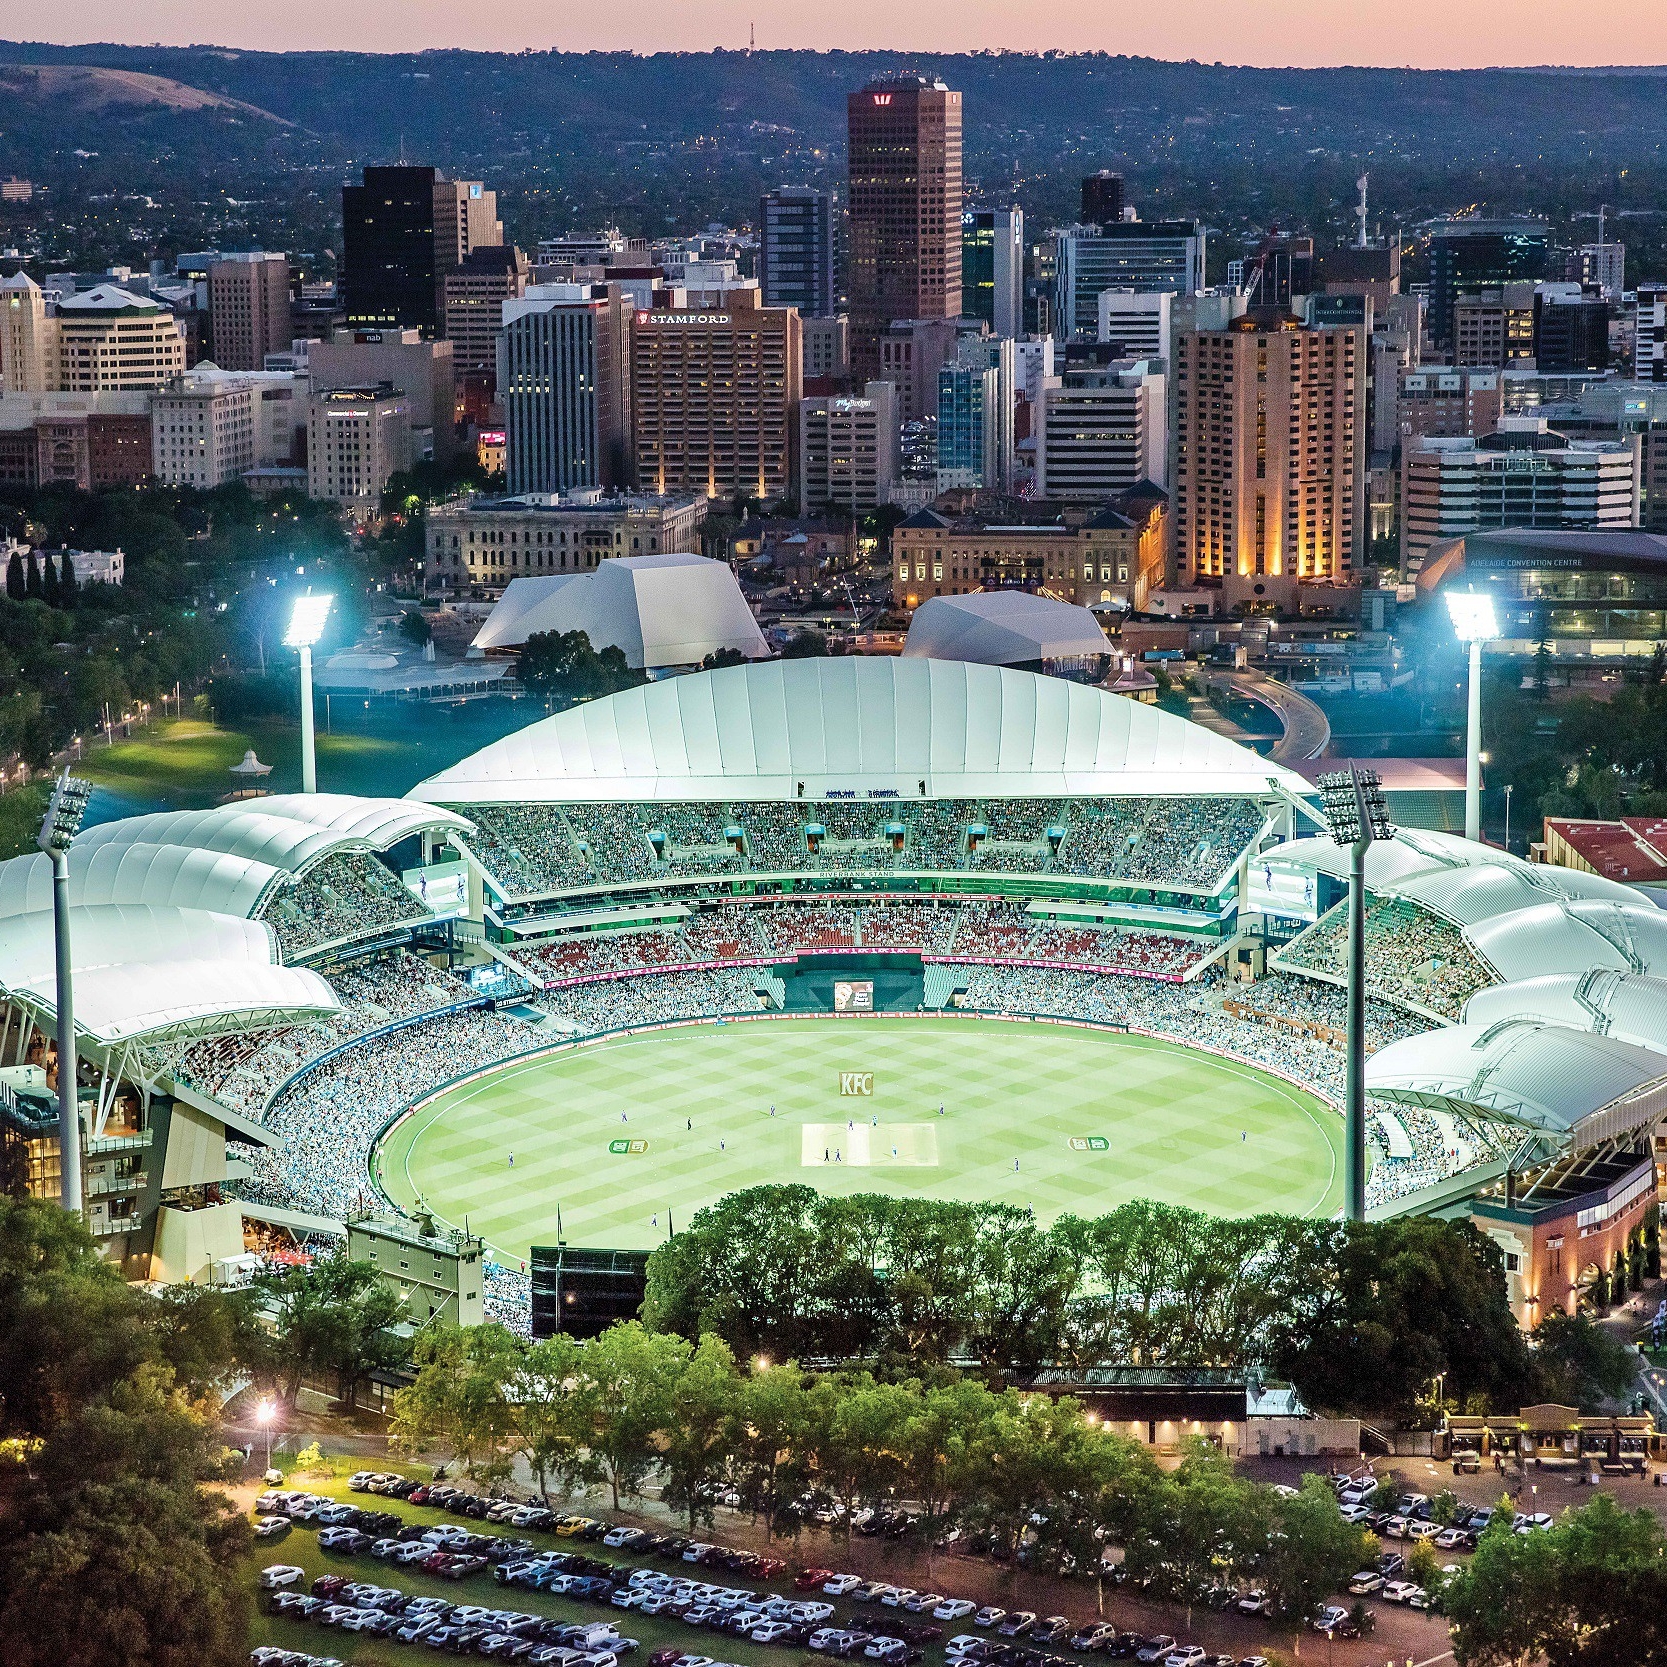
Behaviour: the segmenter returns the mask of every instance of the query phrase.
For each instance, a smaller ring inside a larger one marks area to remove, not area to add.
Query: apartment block
[[[221,369],[254,371],[264,368],[267,355],[289,350],[293,337],[290,315],[290,277],[287,256],[260,251],[224,255],[209,266],[208,291],[213,360]]]
[[[190,374],[151,397],[151,428],[154,478],[162,484],[209,490],[236,479],[256,464],[256,391],[249,382],[234,378]]]
[[[1167,389],[1162,360],[1144,360],[1070,369],[1044,382],[1036,429],[1036,473],[1038,494],[1049,501],[1107,501],[1145,481],[1162,488],[1167,483]]]
[[[91,290],[60,298],[55,321],[59,364],[56,387],[64,391],[90,393],[157,389],[185,371],[185,343],[171,310],[113,285],[100,285]]]
[[[898,467],[898,428],[895,391],[889,382],[870,382],[860,397],[807,397],[801,401],[799,413],[799,450],[802,485],[801,500],[807,513],[834,506],[856,515],[867,514],[887,502]]]
[[[530,280],[530,267],[522,251],[512,246],[490,245],[472,250],[455,269],[443,276],[442,333],[452,347],[454,376],[495,376],[497,335],[502,328],[504,303],[524,296]]]

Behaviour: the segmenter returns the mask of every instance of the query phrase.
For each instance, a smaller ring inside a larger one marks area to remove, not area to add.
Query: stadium
[[[1345,862],[1301,777],[1179,717],[1098,689],[1017,670],[924,658],[764,662],[657,681],[536,721],[390,801],[299,794],[111,823],[82,833],[69,853],[88,1190],[95,1228],[136,1277],[205,1277],[246,1249],[329,1237],[356,1215],[398,1209],[483,1236],[493,1263],[487,1310],[524,1326],[529,1249],[554,1242],[642,1253],[723,1192],[765,1181],[1015,1203],[1047,1219],[1147,1196],[1218,1213],[1334,1214],[1341,1202],[1342,929]],[[1667,919],[1637,890],[1440,835],[1406,831],[1371,849],[1367,954],[1372,1211],[1469,1214],[1501,1243],[1521,1318],[1577,1303],[1656,1199],[1649,1135],[1666,1102]],[[3,1124],[12,1173],[50,1189],[55,1148],[42,1105],[52,1072],[50,869],[35,856],[0,865]]]

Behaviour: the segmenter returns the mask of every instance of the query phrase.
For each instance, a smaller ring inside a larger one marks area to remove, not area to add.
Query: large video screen
[[[1247,911],[1308,921],[1316,920],[1317,913],[1317,880],[1313,872],[1276,859],[1259,858],[1249,864],[1248,885],[1244,906]]]
[[[450,861],[403,871],[401,877],[407,887],[437,919],[461,918],[468,913],[467,868],[463,861]]]
[[[834,986],[834,1010],[839,1013],[874,1011],[874,985],[872,980],[836,980]]]

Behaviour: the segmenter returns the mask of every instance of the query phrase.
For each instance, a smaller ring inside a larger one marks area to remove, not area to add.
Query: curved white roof
[[[1484,1026],[1512,1019],[1530,1019],[1604,1035],[1660,1053],[1667,1053],[1667,980],[1633,973],[1600,970],[1577,974],[1553,974],[1484,989],[1471,996],[1463,1012],[1467,1024]]]
[[[143,961],[95,967],[76,975],[74,990],[76,1029],[106,1044],[169,1036],[208,1034],[314,1021],[341,1013],[341,1004],[322,976],[304,969],[221,959],[183,959],[153,964]],[[28,1000],[44,1012],[55,1011],[55,981],[50,971],[30,984],[11,988],[13,997]]]
[[[516,648],[538,632],[584,630],[595,649],[617,646],[634,669],[699,664],[709,654],[726,647],[758,660],[768,656],[769,648],[728,564],[688,552],[669,552],[640,556],[607,558],[590,574],[533,576],[513,579],[472,644],[479,650]]]
[[[384,849],[412,834],[431,827],[466,828],[462,819],[441,810],[423,810],[407,800],[362,798],[338,794],[303,795],[278,795],[209,809],[154,813],[98,825],[84,831],[76,840],[76,848],[146,843],[228,853],[294,872],[340,848]]]
[[[70,908],[69,917],[72,968],[77,978],[100,967],[130,965],[138,955],[154,969],[177,960],[212,960],[274,965],[280,961],[273,929],[261,922],[197,909],[178,909],[153,905],[105,904]],[[49,910],[10,918],[0,936],[0,989],[23,989],[43,983],[50,989],[56,973],[53,915]]]
[[[108,843],[84,845],[78,840],[67,855],[71,905],[112,904],[152,904],[204,910],[247,917],[252,915],[268,889],[284,875],[284,870],[240,856],[173,845]],[[52,909],[51,860],[41,852],[0,863],[0,918]]]
[[[1629,887],[1593,874],[1548,865],[1514,862],[1508,863],[1481,863],[1466,868],[1429,870],[1391,883],[1389,889],[1465,926],[1519,910],[1551,902],[1586,900],[1636,905],[1639,898]]]
[[[815,800],[830,795],[918,797],[1239,794],[1312,792],[1302,777],[1182,718],[1105,691],[1023,671],[940,660],[848,657],[779,661],[696,674],[631,689],[541,720],[417,785],[411,797],[445,804],[632,799],[677,800]]]
[[[902,655],[1002,665],[1106,655],[1111,648],[1104,632],[1088,608],[1023,591],[997,591],[931,598],[919,606],[910,624]]]
[[[1524,1019],[1483,1026],[1467,1023],[1390,1043],[1367,1060],[1367,1091],[1379,1098],[1510,1122],[1585,1146],[1622,1135],[1652,1123],[1667,1112],[1667,1058],[1617,1039]]]
[[[1409,877],[1434,871],[1449,871],[1478,865],[1527,867],[1531,865],[1496,848],[1437,830],[1398,829],[1391,840],[1374,842],[1367,851],[1366,877],[1369,890],[1394,893]],[[1279,858],[1347,880],[1350,866],[1349,848],[1337,844],[1328,834],[1291,841],[1278,848]]]
[[[1667,913],[1643,903],[1617,904],[1601,901],[1550,902],[1487,919],[1465,929],[1465,936],[1473,949],[1507,984],[1551,973],[1581,973],[1593,969],[1640,972],[1656,977],[1667,977]]]

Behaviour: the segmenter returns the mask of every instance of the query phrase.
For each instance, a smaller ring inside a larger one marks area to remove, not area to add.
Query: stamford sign
[[[636,314],[636,324],[659,326],[695,324],[708,324],[727,325],[731,323],[731,316],[726,313],[659,313],[640,311]]]

